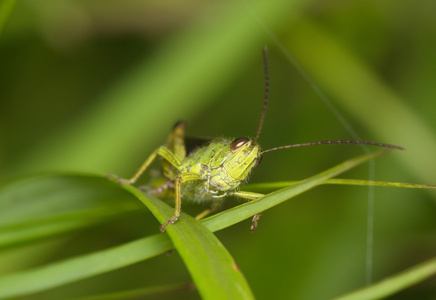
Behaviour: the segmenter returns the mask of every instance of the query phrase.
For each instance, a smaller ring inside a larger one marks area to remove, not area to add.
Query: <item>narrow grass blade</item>
[[[369,186],[391,187],[402,188],[428,189],[436,189],[436,185],[418,184],[411,183],[391,182],[380,181],[366,180],[344,179],[341,179],[337,178],[335,179],[330,179],[325,181],[324,184],[331,184],[346,185]]]
[[[436,274],[436,257],[427,261],[410,268],[393,276],[391,276],[379,282],[360,290],[335,299],[336,300],[360,300],[381,299],[394,294],[404,289],[420,282]]]
[[[390,150],[383,150],[381,151],[357,157],[346,161],[334,167],[309,178],[296,183],[289,187],[269,194],[259,200],[243,204],[213,216],[204,220],[204,224],[212,231],[220,230],[231,225],[235,224],[256,214],[266,210],[281,203],[306,191],[323,183],[327,180],[351,169],[356,166],[386,153]]]
[[[0,277],[0,299],[26,295],[42,291],[93,276],[104,273],[124,267],[155,256],[171,249],[172,245],[167,236],[160,234],[138,240],[105,250],[65,260],[29,270],[20,272],[6,276]]]
[[[0,249],[6,247],[86,227],[114,216],[118,216],[123,213],[141,208],[141,206],[131,195],[96,176],[58,175],[42,175],[28,178],[24,180],[13,182],[0,188]]]
[[[332,178],[332,179],[325,180],[322,184],[350,185],[363,186],[391,187],[402,188],[428,189],[435,189],[436,185],[419,184],[411,183],[380,181],[369,180],[351,179]],[[284,181],[280,182],[268,182],[256,184],[252,184],[244,186],[244,190],[256,191],[257,192],[280,189],[292,186],[298,183],[300,181]]]

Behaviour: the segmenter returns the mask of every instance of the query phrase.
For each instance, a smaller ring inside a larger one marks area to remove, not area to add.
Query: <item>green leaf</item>
[[[34,240],[74,230],[92,225],[112,217],[141,208],[138,202],[124,191],[103,180],[99,177],[87,175],[59,175],[55,174],[31,177],[24,180],[11,183],[0,190],[0,248]]]
[[[381,299],[394,294],[404,289],[420,282],[436,274],[436,257],[434,258],[401,272],[387,278],[379,282],[373,284],[365,288],[341,297],[336,298],[336,300],[360,300]]]
[[[246,203],[211,217],[201,223],[184,213],[177,222],[167,228],[168,234],[158,234],[122,245],[35,268],[0,277],[0,297],[10,297],[24,295],[62,285],[129,265],[165,252],[172,248],[169,236],[185,262],[201,294],[206,298],[214,299],[219,296],[228,296],[240,298],[253,298],[248,285],[228,252],[211,232],[228,227],[291,198],[322,183],[328,179],[382,154],[388,151],[381,151],[346,161],[330,169],[282,190],[270,194],[255,202]],[[62,191],[68,195],[67,191],[73,190],[78,198],[73,197],[67,200],[61,197],[58,204],[62,204],[74,211],[78,208],[92,206],[87,201],[99,203],[97,195],[101,193],[100,187],[106,187],[110,194],[119,189],[117,195],[121,195],[120,202],[125,200],[125,189],[144,202],[161,223],[172,217],[173,209],[158,199],[144,195],[134,187],[117,185],[102,178],[91,177],[57,176],[42,176],[38,184],[38,179],[27,180],[5,187],[0,195],[0,202],[12,212],[15,205],[22,205],[16,199],[20,195],[19,199],[42,208],[53,199],[52,191],[49,187],[55,182],[60,185],[59,189],[53,189],[56,195],[61,195],[55,191]],[[16,214],[26,224],[30,214]],[[7,215],[6,210],[0,210],[0,219]],[[32,193],[35,189],[34,185],[42,187],[37,194]],[[47,207],[53,215],[56,209]],[[61,215],[65,213],[65,207],[61,207]],[[20,191],[29,191],[21,195]],[[94,184],[97,190],[91,189]],[[90,186],[83,183],[89,181]],[[24,195],[30,198],[25,200]]]
[[[375,152],[370,154],[357,157],[346,161],[332,168],[294,184],[289,187],[269,194],[256,201],[249,202],[215,215],[204,220],[205,225],[211,230],[214,231],[219,230],[234,224],[266,210],[296,196],[321,184],[325,181],[342,173],[347,171],[356,166],[386,153],[390,152],[390,150],[381,150],[383,151]]]
[[[210,230],[203,224],[187,214],[183,214],[175,224],[166,227],[166,230],[174,245],[183,259],[200,293],[204,299],[255,299],[246,281],[232,257],[226,249]],[[150,210],[161,223],[163,223],[172,217],[174,213],[173,209],[159,199],[151,197],[146,197],[132,186],[125,187],[138,197]]]
[[[100,274],[124,267],[155,256],[171,249],[172,247],[171,241],[165,235],[159,234],[127,243],[123,245],[81,256],[45,265],[44,266],[0,277],[0,298],[15,297],[42,291],[68,283]]]
[[[401,188],[427,189],[435,189],[436,185],[419,184],[411,183],[392,182],[382,181],[367,180],[353,179],[347,179],[336,178],[332,179],[324,180],[323,184],[347,185],[364,186],[392,187]],[[268,182],[246,185],[248,186],[244,186],[244,190],[247,190],[259,192],[267,190],[275,190],[295,185],[299,181],[284,181],[280,182]]]

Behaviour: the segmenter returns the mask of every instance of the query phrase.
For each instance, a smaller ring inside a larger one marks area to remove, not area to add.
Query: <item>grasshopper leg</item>
[[[149,194],[153,195],[157,195],[161,194],[168,189],[174,189],[174,183],[168,180],[163,184],[153,188],[149,186],[145,185],[139,186],[138,188],[139,190],[147,192]]]
[[[165,228],[166,226],[174,224],[178,219],[180,215],[181,211],[181,184],[185,182],[195,180],[199,180],[201,179],[200,174],[196,173],[184,173],[177,177],[175,181],[175,204],[174,215],[167,221],[160,226],[160,230],[161,232],[165,232]]]
[[[264,196],[263,194],[251,192],[243,191],[236,191],[231,194],[234,196],[253,201],[255,201],[259,199]],[[255,215],[254,215],[252,220],[252,224],[250,228],[251,231],[255,230],[257,228],[258,224],[258,222],[262,214],[263,213],[259,213]]]
[[[112,174],[108,175],[107,178],[116,178],[118,183],[127,185],[131,185],[135,183],[138,179],[145,171],[156,158],[157,156],[161,156],[163,158],[176,168],[180,168],[181,164],[180,159],[171,152],[171,150],[164,146],[161,146],[152,153],[145,161],[133,176],[129,179],[124,179]]]
[[[252,224],[250,228],[251,231],[255,230],[257,228],[258,224],[258,222],[262,214],[263,213],[259,213],[255,215],[254,216],[252,220]]]
[[[167,221],[160,226],[160,230],[161,232],[165,232],[165,228],[166,226],[174,224],[177,220],[180,215],[181,211],[181,188],[180,186],[182,181],[182,177],[178,177],[175,182],[175,208],[173,217],[172,217]]]

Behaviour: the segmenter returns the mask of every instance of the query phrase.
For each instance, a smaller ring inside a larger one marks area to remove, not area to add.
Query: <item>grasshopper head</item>
[[[253,166],[253,167],[257,166],[260,162],[262,157],[261,151],[259,145],[255,144],[255,141],[245,137],[239,137],[232,141],[231,146],[230,144],[230,149],[232,152],[241,151],[249,157],[253,157],[254,154],[256,160]]]
[[[243,181],[248,175],[252,168],[259,164],[261,157],[261,149],[257,144],[253,144],[253,141],[245,137],[240,137],[232,141],[230,145],[230,159],[228,159],[224,162],[224,166],[229,174],[235,179]]]

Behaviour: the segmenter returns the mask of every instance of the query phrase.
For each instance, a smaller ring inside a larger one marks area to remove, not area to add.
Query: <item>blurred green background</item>
[[[284,1],[113,1],[36,1],[3,1],[0,37],[0,179],[4,181],[46,171],[69,171],[101,174],[114,173],[128,178],[156,147],[164,143],[173,124],[180,119],[188,120],[187,134],[191,136],[226,137],[253,136],[260,116],[264,85],[261,47],[268,45],[271,83],[270,103],[259,143],[266,149],[281,145],[320,140],[353,138],[328,106],[335,107],[362,139],[394,144],[407,148],[407,152],[394,152],[375,161],[375,180],[436,184],[436,100],[436,25],[434,1]],[[250,234],[248,221],[216,234],[233,256],[259,299],[323,299],[341,295],[365,285],[366,232],[368,187],[325,186],[309,192],[265,213],[256,232]],[[435,192],[375,187],[374,196],[374,255],[372,279],[376,281],[432,257],[436,252]],[[49,256],[60,257],[82,253],[86,249],[138,238],[146,232],[157,232],[157,226],[151,215],[120,219],[54,240],[31,245],[33,257],[23,263],[19,247],[3,251],[2,258],[22,268],[38,264]],[[173,253],[130,267],[59,288],[41,295],[41,299],[70,295],[77,296],[166,283],[189,282],[189,276],[177,254]],[[349,145],[333,145],[268,153],[250,178],[251,183],[303,179],[354,156],[362,154],[362,148]],[[434,278],[397,295],[394,299],[431,299],[436,289]],[[345,175],[350,178],[367,179],[370,172],[367,165]],[[161,294],[161,298],[199,298],[193,291],[184,291],[177,294]],[[300,73],[300,65],[313,80],[317,89]],[[15,4],[9,14],[5,13],[8,2]],[[187,213],[199,209],[184,204]],[[327,106],[317,88],[330,100]],[[288,56],[293,55],[299,66],[292,64]],[[236,203],[227,200],[226,207]]]

